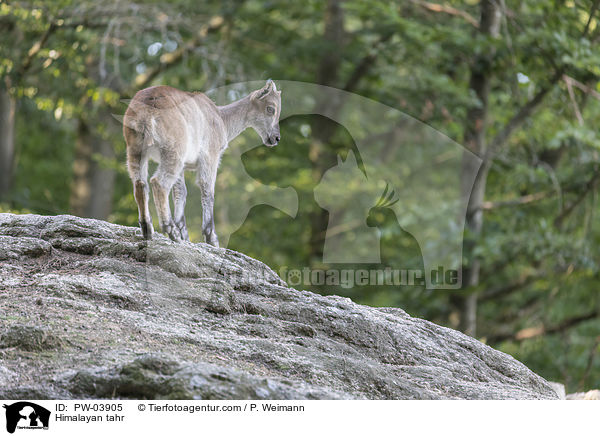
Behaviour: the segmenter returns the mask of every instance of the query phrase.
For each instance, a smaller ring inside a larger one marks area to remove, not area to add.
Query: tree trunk
[[[324,85],[336,86],[341,58],[341,48],[344,36],[344,18],[340,0],[329,0],[327,6],[324,19],[324,39],[327,45],[322,54],[317,73],[316,83]],[[325,171],[337,162],[336,155],[332,150],[329,143],[335,131],[335,123],[323,117],[313,117],[312,130],[315,139],[309,144],[309,159],[311,163],[312,177],[314,184],[318,184]],[[310,218],[311,231],[309,245],[309,262],[317,258],[320,262],[323,257],[324,240],[323,236],[327,228],[329,215],[326,210],[317,207],[315,211],[311,213]],[[318,103],[322,107],[331,106],[331,102],[323,101]],[[330,108],[327,112],[331,113],[336,108]]]
[[[15,121],[16,101],[10,94],[6,82],[0,84],[0,199],[6,199],[12,184],[15,151],[14,136]]]
[[[482,208],[484,197],[489,166],[486,162],[480,167],[473,165],[471,159],[464,159],[461,171],[461,186],[463,198],[469,197],[466,220],[467,237],[464,244],[465,256],[467,263],[462,272],[463,288],[472,291],[462,299],[461,318],[461,330],[467,334],[475,337],[477,322],[477,293],[473,290],[479,283],[480,261],[474,254],[474,249],[480,236],[483,223],[483,212]],[[480,104],[470,109],[467,115],[464,140],[466,148],[480,156],[484,156],[486,149],[486,129],[488,113],[488,100],[492,75],[491,66],[495,52],[491,51],[474,58],[471,72],[470,87],[478,98]],[[481,14],[479,31],[483,34],[498,38],[501,20],[501,10],[498,0],[482,0],[481,5]],[[467,184],[469,180],[475,180],[473,187]]]
[[[103,165],[103,161],[115,159],[115,155],[112,145],[97,134],[84,118],[79,118],[78,125],[75,158],[73,166],[73,178],[70,201],[70,210],[72,214],[79,216],[106,220],[112,210],[112,200],[116,175],[113,169]]]

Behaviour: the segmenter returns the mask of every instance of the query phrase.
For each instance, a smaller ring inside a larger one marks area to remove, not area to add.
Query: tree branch
[[[373,46],[371,50],[367,53],[357,65],[343,89],[348,92],[352,92],[362,77],[366,75],[375,62],[377,55],[377,48],[391,38],[394,33],[392,32],[384,33]]]
[[[481,209],[486,210],[497,209],[495,208],[510,206],[517,206],[527,204],[547,198],[556,192],[554,191],[544,191],[535,193],[522,196],[511,200],[491,201],[484,201],[482,204]]]
[[[34,43],[28,51],[27,55],[21,65],[19,69],[16,71],[15,76],[16,82],[20,81],[31,66],[34,58],[45,45],[47,42],[50,36],[58,27],[55,22],[51,22],[49,26],[46,30],[42,35],[39,40]]]
[[[567,76],[566,74],[562,76],[565,81],[570,83],[579,89],[587,94],[588,94],[599,100],[600,100],[600,92],[599,92],[592,88],[573,78],[574,77]]]
[[[554,224],[557,228],[561,227],[564,221],[575,209],[583,200],[591,190],[595,189],[595,188],[600,180],[600,171],[596,168],[594,175],[586,184],[583,192],[571,203],[554,219]]]
[[[596,310],[584,315],[579,315],[572,318],[569,318],[554,326],[546,327],[544,325],[522,329],[515,334],[501,334],[489,337],[488,340],[491,343],[495,343],[507,340],[521,341],[534,338],[545,335],[563,332],[584,322],[600,317],[600,310]]]
[[[553,87],[563,76],[565,68],[560,66],[554,73],[547,84],[538,91],[530,101],[520,108],[504,127],[492,140],[483,157],[483,166],[490,166],[489,162],[493,157],[497,150],[506,143],[511,134],[526,120],[543,100],[548,93]],[[592,18],[600,2],[600,0],[595,0],[591,8],[589,18],[581,37],[586,37],[589,31]]]
[[[492,159],[498,149],[506,143],[512,133],[524,123],[530,116],[533,112],[542,102],[548,93],[561,78],[563,74],[563,69],[561,68],[554,73],[547,84],[538,91],[527,103],[523,105],[492,140],[483,157],[484,165]]]
[[[589,32],[592,20],[600,2],[600,0],[595,0],[590,10],[589,16],[583,32],[582,37],[587,37],[588,33]]]
[[[174,52],[165,54],[160,57],[160,62],[148,71],[140,74],[135,77],[133,81],[133,86],[129,93],[132,94],[138,89],[142,88],[149,84],[155,77],[165,70],[177,64],[183,59],[184,55],[200,45],[208,35],[217,31],[223,27],[225,23],[223,16],[218,15],[211,18],[208,24],[201,27],[201,28],[193,39]]]
[[[415,4],[429,11],[448,14],[448,15],[457,16],[462,18],[470,24],[476,28],[479,28],[479,23],[476,19],[466,12],[458,9],[451,6],[433,3],[425,1],[415,0],[410,0]]]
[[[575,95],[573,91],[573,87],[572,83],[568,78],[568,76],[564,75],[563,74],[563,79],[566,83],[568,92],[573,108],[576,117],[580,126],[584,126],[584,121],[580,110],[576,100]]]
[[[514,282],[503,286],[491,289],[483,293],[479,297],[480,301],[487,301],[506,296],[532,283],[543,276],[542,274],[532,274],[530,275],[524,275]]]

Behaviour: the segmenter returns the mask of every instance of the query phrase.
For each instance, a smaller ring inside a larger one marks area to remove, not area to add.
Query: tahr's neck
[[[250,99],[250,95],[247,96],[228,105],[218,107],[220,113],[225,125],[227,132],[227,141],[229,142],[239,135],[243,131],[250,126],[249,121],[249,114],[251,102]]]

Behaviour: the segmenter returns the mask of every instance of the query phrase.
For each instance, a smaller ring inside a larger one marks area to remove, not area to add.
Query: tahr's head
[[[264,145],[271,147],[277,145],[281,138],[279,124],[279,118],[281,111],[281,91],[278,91],[274,82],[270,78],[264,87],[251,93],[252,110],[250,112],[250,125],[260,136]]]

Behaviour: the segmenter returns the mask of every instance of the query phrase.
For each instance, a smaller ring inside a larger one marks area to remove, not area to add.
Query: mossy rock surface
[[[320,295],[290,288],[263,263],[237,252],[204,244],[174,243],[159,234],[151,241],[143,240],[137,229],[76,217],[0,214],[0,398],[278,399],[554,399],[558,396],[547,382],[513,358],[456,331],[410,316],[398,308],[377,308],[358,305],[346,298]]]

